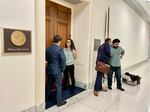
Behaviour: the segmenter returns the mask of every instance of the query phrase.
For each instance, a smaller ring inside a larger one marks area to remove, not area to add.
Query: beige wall
[[[74,39],[77,51],[77,55],[78,57],[76,61],[75,62],[76,71],[75,78],[76,76],[76,81],[80,82],[81,83],[86,85],[88,82],[88,73],[89,57],[89,49],[90,51],[89,47],[90,29],[89,30],[90,24],[90,5],[87,3],[81,3],[83,4],[76,5],[74,8],[74,22],[73,39]],[[84,86],[83,84],[82,86]]]
[[[109,2],[109,0],[95,0],[94,2],[93,0],[92,7],[92,11],[93,15],[92,19],[92,23],[91,28],[92,26],[91,36],[90,45],[91,43],[90,47],[91,47],[90,51],[91,57],[89,62],[90,64],[89,70],[90,68],[89,75],[89,85],[90,89],[92,87],[96,77],[95,64],[96,59],[97,55],[97,51],[94,51],[94,39],[100,39],[102,44],[104,42],[105,32],[105,17],[106,15]]]
[[[2,37],[2,31],[0,31],[0,86],[1,90],[0,95],[0,111],[3,112],[14,112],[23,110],[31,107],[34,106],[35,100],[35,20],[34,22],[35,16],[35,12],[34,0],[1,0],[0,3],[0,27],[12,28],[19,29],[31,30],[32,32],[32,53],[28,54],[18,54],[6,55],[2,54],[2,44],[3,46]]]
[[[149,39],[149,34],[150,28],[148,24],[134,11],[124,2],[121,0],[114,0],[112,3],[112,1],[110,2],[111,8],[110,34],[112,37],[113,38],[118,37],[116,38],[120,38],[122,47],[125,49],[126,53],[126,54],[122,61],[122,67],[125,68],[131,66],[147,59],[148,57]]]

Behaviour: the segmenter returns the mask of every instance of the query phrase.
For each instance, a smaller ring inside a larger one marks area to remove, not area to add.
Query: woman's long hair
[[[70,38],[68,38],[67,37],[66,43],[67,41],[68,40],[72,41],[71,42],[70,47],[72,52],[73,49],[76,50],[73,40]],[[67,44],[65,43],[65,48],[67,48]]]

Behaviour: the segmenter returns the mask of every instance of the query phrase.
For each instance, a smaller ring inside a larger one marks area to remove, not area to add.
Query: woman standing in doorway
[[[75,46],[73,40],[70,38],[69,38],[66,40],[64,52],[66,56],[66,67],[64,73],[64,87],[67,88],[65,87],[69,86],[69,74],[71,79],[72,85],[73,88],[75,85],[75,79],[74,74],[75,76],[74,71],[75,69],[74,64],[74,60],[77,59],[77,54]]]

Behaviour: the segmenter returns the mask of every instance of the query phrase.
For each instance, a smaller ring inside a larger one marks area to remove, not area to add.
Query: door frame
[[[45,74],[45,5],[45,0],[35,0],[35,38],[36,36],[35,45],[35,107],[37,111],[40,110],[45,110],[45,75],[42,74]],[[42,38],[40,37],[44,37],[44,38]]]
[[[45,4],[46,6],[45,0],[35,0],[35,38],[36,36],[35,45],[35,107],[37,111],[41,110],[45,110],[45,74],[45,43],[46,39],[45,37],[46,35],[45,30],[46,32],[45,25]],[[71,19],[71,36],[73,32],[73,5],[71,5],[65,2],[57,0],[49,0],[51,1],[64,6],[70,8],[72,12]],[[44,38],[41,38],[42,37]]]

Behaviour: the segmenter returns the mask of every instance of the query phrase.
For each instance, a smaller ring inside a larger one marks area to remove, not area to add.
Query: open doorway
[[[63,37],[60,47],[64,48],[65,46],[66,39],[70,37],[71,27],[71,11],[73,11],[69,8],[53,2],[48,0],[46,0],[46,7],[45,5],[46,12],[46,16],[45,21],[46,25],[46,44],[45,48],[47,48],[51,45],[53,40],[52,39],[54,35],[59,35]],[[84,89],[77,87],[72,91],[72,90],[68,85],[68,88],[63,89],[62,94],[62,99],[65,100],[71,97],[76,94],[80,93],[80,92],[84,91]],[[46,100],[46,108],[48,108],[56,104],[56,88],[54,83],[51,92],[52,93],[50,99]],[[47,83],[48,78],[46,76],[46,85]],[[63,88],[63,83],[62,85]],[[63,78],[62,81],[63,82]]]

